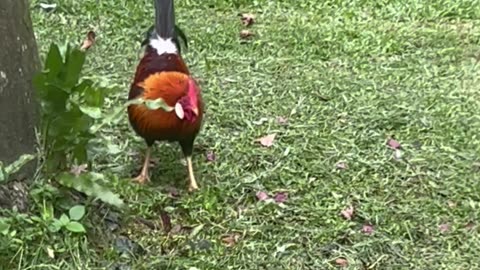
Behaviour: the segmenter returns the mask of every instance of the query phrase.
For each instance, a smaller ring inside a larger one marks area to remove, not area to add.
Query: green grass
[[[337,258],[347,258],[350,269],[472,269],[479,267],[480,151],[480,81],[480,6],[478,1],[433,1],[429,4],[417,0],[307,1],[231,1],[207,0],[203,1],[176,1],[177,21],[189,38],[189,48],[184,57],[200,82],[207,107],[205,124],[196,144],[194,164],[201,190],[194,194],[186,192],[186,172],[177,145],[160,144],[155,151],[156,165],[152,174],[153,184],[143,187],[121,180],[113,184],[129,206],[129,211],[119,213],[121,228],[112,233],[105,233],[105,208],[89,208],[88,237],[60,236],[36,237],[47,242],[24,242],[21,256],[14,259],[20,268],[42,269],[96,269],[121,263],[134,269],[239,269],[333,269]],[[153,21],[152,1],[84,1],[62,0],[54,12],[43,12],[35,0],[31,2],[34,27],[42,58],[50,42],[74,41],[80,44],[88,30],[96,30],[98,41],[89,53],[84,75],[103,80],[119,90],[108,101],[110,108],[124,102],[140,54],[140,38]],[[138,171],[145,146],[142,140],[135,136],[125,118],[101,132],[93,162],[95,170],[117,174],[121,178],[130,177]],[[119,256],[114,249],[114,240],[120,235],[127,236],[145,250],[135,256]],[[256,35],[246,43],[239,40],[239,12],[253,13],[257,22],[250,28]],[[288,200],[282,205],[258,201],[256,191],[288,192]],[[173,225],[185,227],[180,232],[165,234],[161,227],[161,211],[167,211]],[[402,160],[396,160],[385,142],[393,135],[403,146]],[[271,148],[262,147],[254,140],[271,133],[278,134]],[[348,222],[339,213],[349,205],[355,206],[355,217]],[[239,234],[239,241],[232,247],[226,247],[223,236]],[[49,259],[44,247],[48,243],[57,251],[55,260]],[[170,199],[167,190],[173,186],[179,190],[180,198]],[[360,232],[364,224],[373,224],[374,232],[370,235]],[[208,150],[216,152],[216,162],[205,161]],[[160,229],[146,227],[137,217],[145,219]],[[278,116],[288,117],[288,124],[277,124]],[[334,165],[344,161],[349,167],[341,171]],[[442,234],[440,224],[450,224],[450,229]],[[190,235],[194,227],[200,229],[196,235]],[[471,229],[464,228],[470,221],[475,225]]]

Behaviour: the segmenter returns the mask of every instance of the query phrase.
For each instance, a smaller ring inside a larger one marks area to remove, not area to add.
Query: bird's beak
[[[195,115],[198,116],[199,113],[198,108],[193,108],[193,110],[192,110]]]

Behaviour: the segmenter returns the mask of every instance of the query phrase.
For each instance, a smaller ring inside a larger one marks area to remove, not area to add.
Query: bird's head
[[[177,116],[181,119],[191,122],[195,122],[200,114],[198,104],[199,88],[194,79],[190,77],[188,77],[187,89],[186,94],[179,99],[175,105],[175,112]]]

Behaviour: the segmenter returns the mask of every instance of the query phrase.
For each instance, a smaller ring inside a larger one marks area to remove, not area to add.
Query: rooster
[[[177,34],[175,30],[174,0],[155,0],[155,28],[149,35],[144,54],[137,67],[134,79],[129,92],[128,100],[140,98],[147,100],[154,100],[161,98],[171,109],[170,111],[162,109],[152,110],[148,108],[143,104],[135,104],[128,107],[129,122],[136,133],[144,139],[147,145],[144,163],[140,173],[134,180],[142,184],[150,181],[148,170],[152,147],[155,141],[163,141],[178,142],[181,148],[187,163],[189,179],[189,192],[198,189],[194,174],[192,163],[192,156],[194,141],[200,130],[203,118],[203,104],[200,89],[190,74],[188,69],[179,52]]]

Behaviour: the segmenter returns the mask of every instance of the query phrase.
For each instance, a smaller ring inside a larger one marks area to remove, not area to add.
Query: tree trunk
[[[20,155],[28,153],[35,153],[35,129],[38,118],[38,105],[35,98],[32,83],[32,79],[39,66],[39,61],[36,43],[29,11],[28,0],[0,0],[0,109],[0,159],[4,164],[8,164],[16,160]],[[10,207],[14,204],[21,210],[23,204],[18,201],[16,195],[26,193],[21,191],[19,181],[12,181],[5,185],[0,185],[0,208],[4,202],[8,202]],[[32,177],[35,167],[34,161],[26,166],[13,177],[17,180]]]

